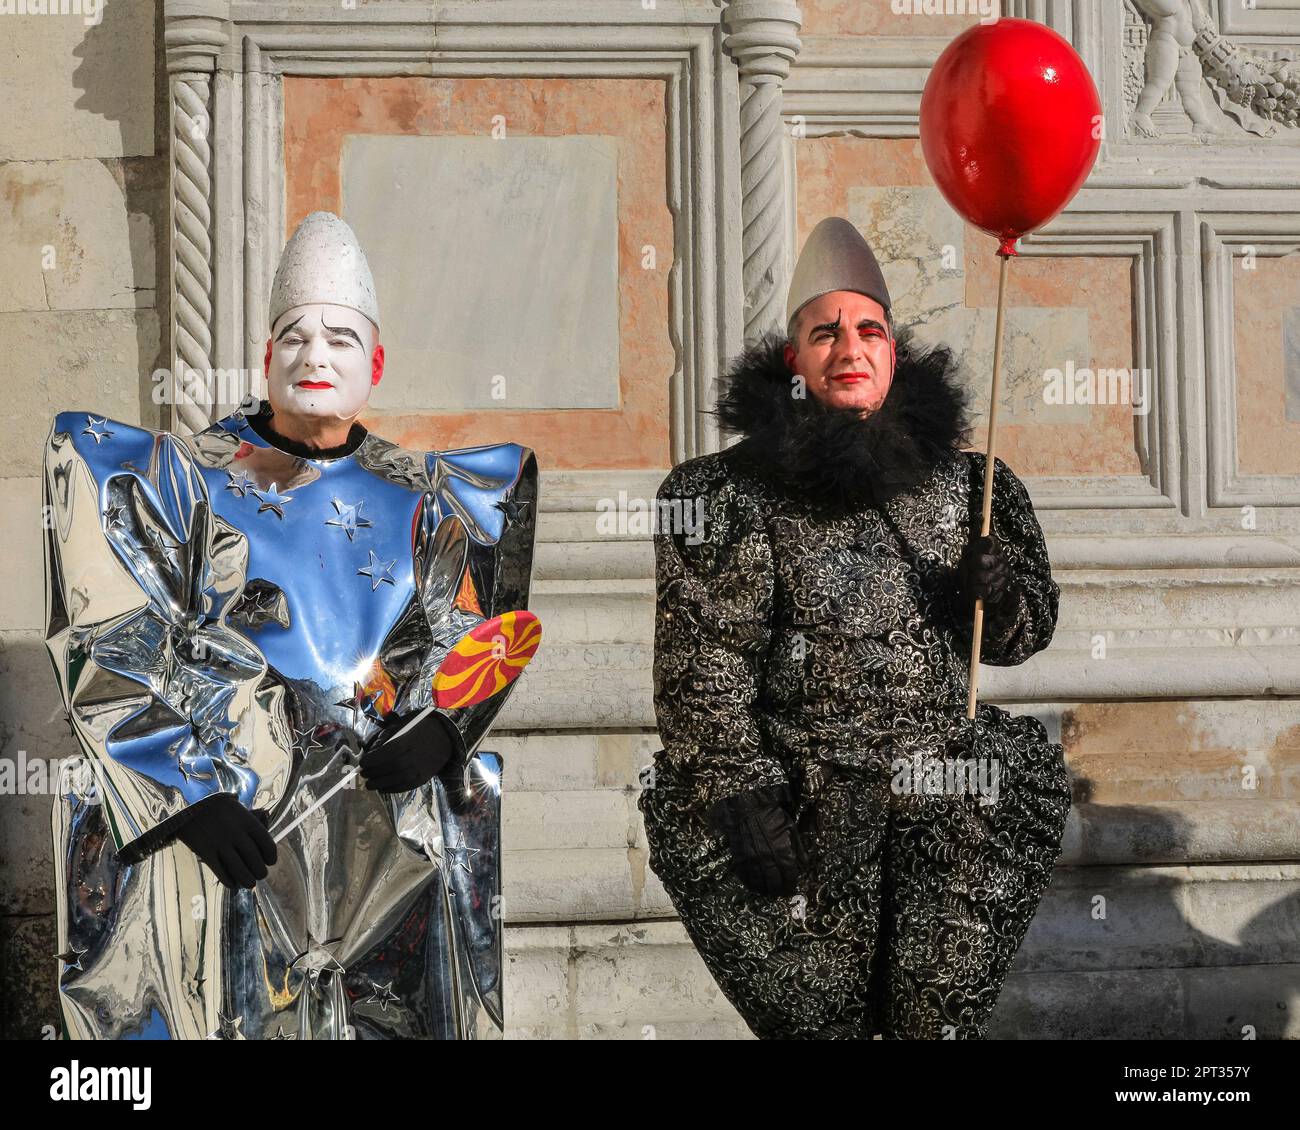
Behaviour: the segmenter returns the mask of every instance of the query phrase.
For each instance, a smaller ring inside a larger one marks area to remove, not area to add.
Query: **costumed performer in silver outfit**
[[[45,450],[47,645],[72,730],[89,770],[61,792],[53,811],[60,1005],[68,1038],[368,1039],[496,1037],[501,1031],[500,758],[476,750],[510,690],[458,707],[439,706],[431,688],[442,664],[473,628],[528,605],[538,474],[532,451],[511,443],[441,452],[406,451],[356,423],[384,369],[372,273],[350,227],[328,212],[308,215],[286,246],[273,283],[266,362],[268,399],[245,405],[194,436],[149,430],[77,410],[57,414]]]

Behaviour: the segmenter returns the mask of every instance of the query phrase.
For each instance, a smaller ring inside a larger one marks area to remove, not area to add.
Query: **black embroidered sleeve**
[[[760,786],[783,784],[787,778],[781,763],[765,749],[760,717],[759,691],[762,666],[770,641],[774,588],[772,553],[759,500],[742,486],[718,456],[707,456],[681,465],[670,474],[658,492],[659,526],[655,536],[657,598],[654,667],[654,702],[660,735],[671,765],[695,786],[702,807]]]
[[[994,619],[986,618],[980,654],[981,663],[997,666],[1018,666],[1050,644],[1057,623],[1060,589],[1053,579],[1045,540],[1026,488],[1010,468],[995,455],[992,503],[992,530],[1010,564],[1014,579],[1010,606]],[[981,452],[968,452],[972,462],[972,488],[981,492],[987,456]]]

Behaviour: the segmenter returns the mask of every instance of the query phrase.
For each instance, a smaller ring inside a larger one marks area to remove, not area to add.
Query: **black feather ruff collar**
[[[953,458],[967,442],[970,428],[967,397],[951,350],[943,347],[923,352],[916,348],[909,329],[897,334],[895,375],[882,406],[864,419],[857,410],[826,407],[809,392],[796,397],[792,371],[783,359],[788,337],[772,331],[749,345],[723,376],[715,415],[723,432],[746,437],[729,450],[730,457],[744,461],[783,490],[834,507],[882,506],[886,501],[925,482],[939,465]]]

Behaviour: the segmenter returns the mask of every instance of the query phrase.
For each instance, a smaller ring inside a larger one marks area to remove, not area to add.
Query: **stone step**
[[[509,798],[505,805],[503,870],[506,920],[511,923],[646,919],[672,916],[671,900],[649,867],[643,828],[632,794],[553,793],[516,807]],[[1281,876],[1297,853],[1294,805],[1273,802],[1189,802],[1154,815],[1150,808],[1110,813],[1098,806],[1080,806],[1071,812],[1057,875],[1086,875],[1090,893],[1117,891],[1132,896],[1122,876],[1136,867],[1142,875],[1168,874],[1174,878],[1161,881],[1167,889],[1183,882],[1186,873],[1209,874],[1208,861],[1278,859],[1272,873]],[[1227,889],[1223,897],[1255,898],[1251,887]],[[532,821],[530,810],[556,813],[547,825]],[[595,810],[603,823],[583,826],[582,815]],[[551,846],[517,847],[518,842],[538,844],[551,837]],[[1143,896],[1151,901],[1163,897],[1160,891],[1149,891]],[[1248,864],[1229,862],[1222,865],[1231,872]],[[603,802],[612,799],[623,803],[625,812]],[[1109,815],[1116,819],[1116,827],[1106,825]],[[613,842],[596,843],[602,835]]]
[[[1204,701],[1195,703],[1041,704],[1014,707],[1012,714],[1032,715],[1043,723],[1050,739],[1064,743],[1077,801],[1099,803],[1111,807],[1189,800],[1297,801],[1300,790],[1300,701],[1270,702],[1264,710],[1259,702]],[[506,762],[506,792],[639,787],[638,773],[663,745],[653,729],[601,733],[501,731],[490,733],[485,746],[501,754]],[[1244,749],[1241,734],[1251,735]]]
[[[644,827],[638,807],[638,769],[649,764],[658,739],[648,734],[494,736],[493,744],[506,761],[503,794],[504,880],[508,923],[657,919],[673,915],[670,899],[648,867]],[[1293,801],[1258,797],[1245,799],[1150,802],[1142,805],[1078,804],[1071,810],[1063,842],[1061,866],[1103,867],[1296,859],[1300,854],[1300,826]]]
[[[1300,985],[1300,913],[1300,866],[1141,868],[1060,868],[1010,973],[989,1033],[1001,1039],[1242,1039],[1252,1028],[1256,1039],[1300,1038],[1300,1014],[1291,1004]],[[507,927],[506,1038],[728,1039],[753,1037],[712,979],[679,921],[603,924]],[[1097,894],[1105,897],[1105,918],[1096,918]]]

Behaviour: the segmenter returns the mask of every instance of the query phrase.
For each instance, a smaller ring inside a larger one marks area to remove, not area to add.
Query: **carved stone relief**
[[[1202,0],[1125,0],[1124,89],[1131,136],[1141,139],[1188,132],[1202,143],[1236,133],[1300,143],[1300,66],[1294,48],[1284,46],[1270,51],[1254,45],[1248,49],[1222,35]]]

